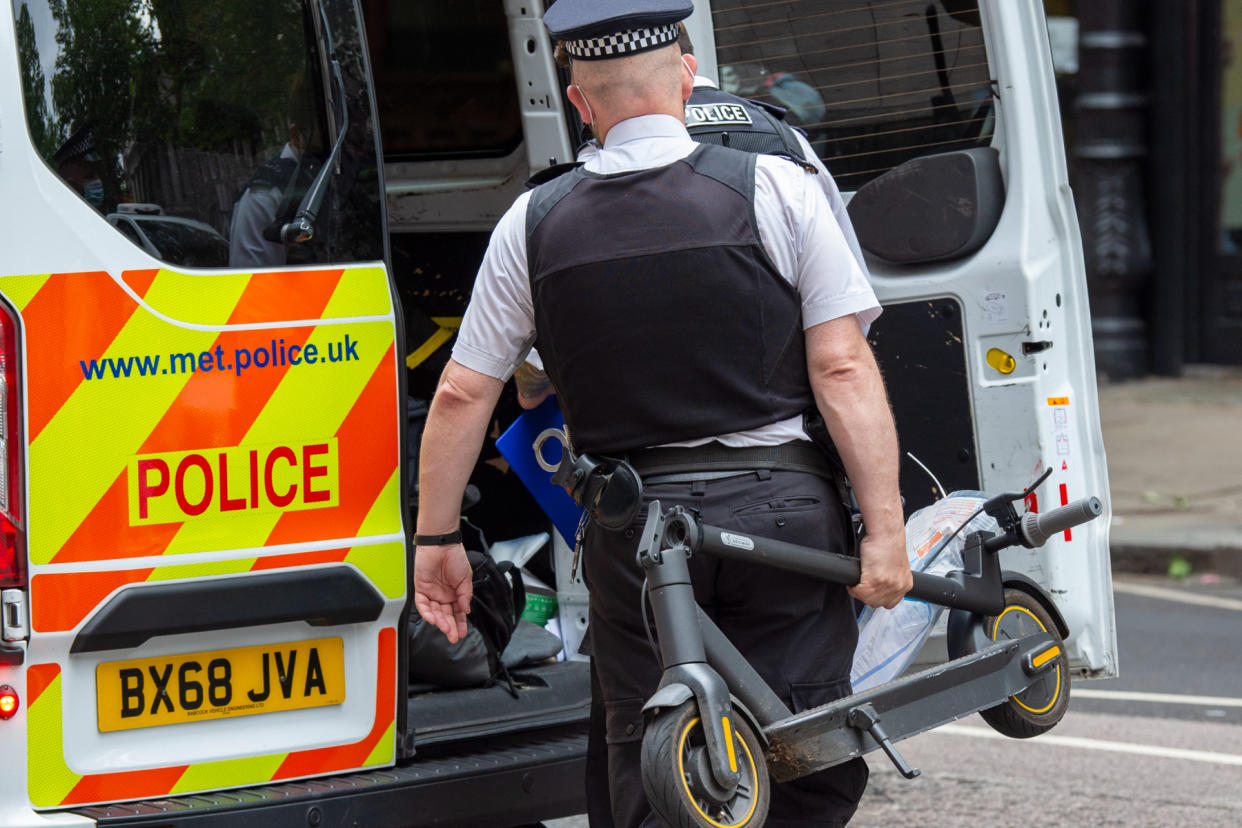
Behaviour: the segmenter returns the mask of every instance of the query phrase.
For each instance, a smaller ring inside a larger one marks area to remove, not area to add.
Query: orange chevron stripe
[[[161,555],[176,534],[182,524],[178,523],[129,526],[127,517],[129,506],[126,485],[126,472],[123,468],[116,480],[53,558],[51,563],[67,563],[98,560],[102,558],[114,559]]]
[[[397,659],[395,630],[389,626],[380,630],[378,637],[378,663],[375,719],[371,730],[366,737],[354,744],[301,751],[289,754],[273,776],[273,780],[315,775],[348,768],[361,767],[372,750],[392,722],[395,714],[395,690],[396,680],[395,667]]]
[[[253,571],[309,565],[323,563],[334,563],[343,561],[350,551],[350,548],[330,549],[284,555],[273,555],[258,558],[250,569]]]
[[[108,595],[118,588],[127,584],[146,580],[153,570],[148,568],[134,570],[44,574],[34,575],[31,587],[31,608],[33,627],[40,632],[71,630]]]
[[[121,279],[137,296],[144,297],[159,273],[157,268],[122,271]]]
[[[52,682],[60,673],[60,665],[53,663],[46,663],[42,664],[33,664],[26,670],[26,702],[27,708],[33,705]]]
[[[38,344],[28,335],[27,369],[29,378],[28,413],[29,438],[31,443],[84,380],[78,361],[100,357],[139,307],[107,273],[54,274],[28,303],[22,316],[27,331],[55,331],[55,336],[38,339]]]
[[[337,509],[327,510],[312,523],[296,512],[284,513],[264,543],[271,545],[308,541],[318,538],[353,538],[399,462],[399,454],[394,391],[397,387],[394,371],[394,346],[390,345],[336,434],[340,459],[339,504]]]
[[[280,321],[317,320],[321,318],[324,309],[341,280],[344,270],[338,269],[312,271],[257,273],[253,276],[230,319],[229,324],[263,323]]]
[[[62,804],[101,802],[157,796],[169,792],[187,769],[188,764],[175,767],[86,775],[79,781],[65,798]]]

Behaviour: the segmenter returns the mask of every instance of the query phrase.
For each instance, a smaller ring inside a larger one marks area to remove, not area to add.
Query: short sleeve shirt
[[[792,284],[802,301],[803,329],[852,314],[864,328],[881,313],[869,282],[854,257],[815,177],[785,159],[758,155],[756,164],[755,209],[760,239],[780,274]],[[454,361],[486,375],[505,381],[522,364],[535,339],[534,311],[527,266],[525,221],[529,192],[519,197],[497,224],[487,248],[453,351]],[[678,119],[665,115],[647,115],[619,122],[608,133],[605,145],[585,163],[587,171],[608,174],[665,166],[687,157],[697,146]],[[750,431],[712,437],[694,443],[715,439],[732,446],[772,445],[806,437],[798,417]],[[590,228],[584,228],[584,238],[589,238]]]

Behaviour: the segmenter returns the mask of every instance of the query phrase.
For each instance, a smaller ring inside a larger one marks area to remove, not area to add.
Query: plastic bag
[[[859,637],[851,672],[852,689],[857,692],[891,681],[903,672],[920,649],[945,608],[908,597],[892,610],[867,607],[859,617]],[[958,491],[912,515],[906,525],[907,553],[912,571],[941,575],[962,568],[964,547],[969,536],[978,531],[1000,532],[996,520],[984,512],[970,518],[985,502],[986,494],[974,491]],[[947,542],[946,541],[969,517],[971,521]]]

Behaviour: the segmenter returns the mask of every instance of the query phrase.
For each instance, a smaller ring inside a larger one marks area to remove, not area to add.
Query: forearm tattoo
[[[549,386],[550,381],[545,371],[536,368],[529,363],[525,363],[516,370],[514,377],[519,395],[529,398],[537,397]]]

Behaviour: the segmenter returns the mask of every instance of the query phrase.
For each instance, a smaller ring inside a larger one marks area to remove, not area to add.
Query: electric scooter
[[[846,585],[856,584],[861,576],[859,559],[706,525],[680,506],[663,509],[658,500],[650,502],[637,549],[637,562],[644,569],[663,673],[658,689],[643,707],[648,718],[642,745],[642,776],[651,808],[671,827],[748,828],[765,823],[771,780],[790,781],[880,748],[906,778],[918,777],[894,743],[979,711],[989,725],[1007,737],[1028,738],[1047,731],[1060,722],[1069,704],[1069,668],[1063,641],[1070,632],[1052,600],[1033,579],[1000,568],[998,552],[1012,546],[1038,547],[1055,534],[1102,514],[1100,499],[1088,497],[1046,513],[1018,515],[1015,506],[1047,479],[1050,469],[1025,491],[1002,493],[987,500],[981,509],[996,519],[1001,533],[975,532],[966,539],[963,570],[939,576],[916,572],[909,596],[950,608],[946,640],[951,661],[794,715],[695,602],[687,564],[689,556],[705,552],[723,558],[760,563]],[[642,483],[634,469],[620,459],[574,456],[566,444],[553,477],[605,529],[627,528],[642,510]],[[538,455],[549,434],[545,432],[535,446]]]

